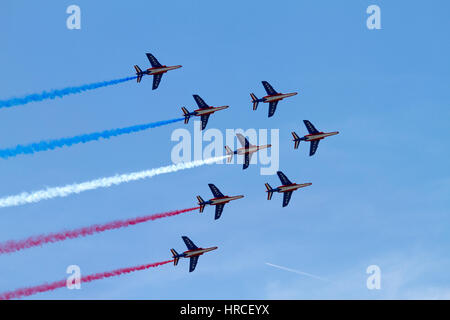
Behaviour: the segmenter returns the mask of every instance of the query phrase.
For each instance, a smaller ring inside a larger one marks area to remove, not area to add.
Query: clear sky
[[[279,193],[267,202],[264,184],[279,185],[277,176],[261,176],[257,164],[244,171],[238,166],[213,165],[155,177],[151,179],[17,207],[0,209],[0,242],[32,235],[195,206],[197,195],[210,199],[209,183],[215,183],[226,195],[245,194],[245,198],[227,205],[220,220],[214,221],[214,208],[206,207],[204,214],[191,213],[110,232],[0,256],[0,291],[67,278],[66,267],[72,264],[80,265],[83,275],[119,268],[170,259],[170,249],[186,250],[180,236],[187,235],[199,246],[219,246],[218,250],[202,256],[194,273],[188,273],[188,261],[83,285],[81,290],[62,289],[29,297],[33,299],[236,299],[355,298],[450,298],[450,223],[449,114],[450,55],[448,1],[190,1],[16,1],[0,1],[0,99],[53,89],[134,75],[132,65],[149,66],[145,53],[152,52],[163,64],[184,66],[165,75],[157,91],[152,91],[150,78],[49,101],[0,110],[0,148],[36,141],[180,117],[180,106],[194,107],[193,94],[200,94],[208,104],[231,107],[212,116],[207,128],[280,129],[280,169],[294,182],[313,182],[312,186],[294,193],[289,206],[283,209]],[[0,161],[0,196],[171,164],[172,131],[181,127],[193,132],[193,125],[182,122],[140,133]],[[268,80],[279,92],[299,91],[299,95],[280,102],[275,116],[267,119],[267,105],[262,103],[256,112],[252,111],[249,93],[264,95],[260,80]],[[308,119],[323,131],[341,131],[338,135],[322,141],[315,156],[308,157],[309,144],[303,143],[294,151],[290,131],[306,134],[302,119]],[[81,30],[66,29],[66,8],[73,3],[81,7]],[[366,29],[366,7],[376,3],[381,9],[381,30]],[[381,270],[381,290],[366,289],[366,267],[377,264]],[[265,264],[270,263],[300,272],[296,273]]]

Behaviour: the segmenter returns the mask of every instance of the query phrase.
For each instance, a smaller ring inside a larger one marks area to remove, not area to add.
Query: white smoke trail
[[[189,162],[176,164],[153,169],[101,178],[81,183],[77,183],[59,187],[52,187],[45,189],[32,192],[24,192],[17,195],[7,196],[0,199],[0,208],[16,206],[32,203],[59,197],[65,197],[73,194],[77,194],[82,192],[99,188],[105,188],[120,184],[143,179],[150,178],[154,176],[186,169],[189,169],[220,161],[228,156],[220,156],[201,160],[197,160]]]

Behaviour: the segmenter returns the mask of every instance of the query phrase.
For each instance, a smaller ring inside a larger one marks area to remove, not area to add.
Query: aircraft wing
[[[272,117],[274,114],[275,113],[278,102],[279,101],[273,101],[269,103],[268,117]]]
[[[198,261],[199,256],[193,256],[195,257],[191,257],[190,260],[189,272],[193,272],[194,271]]]
[[[221,205],[216,205],[215,214],[215,220],[219,219],[223,211],[225,204],[219,204]]]
[[[238,133],[236,135],[238,138],[241,144],[244,148],[244,149],[248,150],[250,146],[254,146],[253,145],[249,143],[249,142],[242,134]],[[244,156],[244,160],[243,169],[244,169],[248,168],[251,159],[252,153],[245,153]]]
[[[210,114],[204,114],[206,115],[202,115],[201,118],[202,125],[201,130],[204,130],[205,129],[208,122],[208,121]]]
[[[283,185],[289,185],[293,183],[280,171],[278,171],[277,174],[280,180]]]
[[[162,74],[155,74],[153,77],[153,83],[152,90],[153,90],[157,89],[161,80],[162,76]]]
[[[217,187],[213,184],[208,184],[210,188],[212,193],[213,193],[214,197],[218,198],[220,197],[224,197],[224,196]]]
[[[249,166],[251,159],[251,157],[253,153],[248,153],[244,154],[244,160],[243,169],[249,168],[247,167]]]
[[[288,191],[290,192],[285,192],[283,198],[283,207],[287,206],[291,198],[291,196],[293,192],[294,191]]]
[[[277,94],[277,90],[276,92],[271,85],[266,81],[262,81],[262,83],[268,95],[273,95]]]
[[[307,129],[310,134],[314,134],[319,133],[319,132],[310,121],[306,120],[303,120],[304,123]]]
[[[203,109],[208,108],[209,108],[209,105],[206,104],[202,98],[198,95],[193,95],[194,98],[199,108]]]
[[[253,146],[253,145],[249,143],[249,142],[242,134],[238,133],[236,135],[239,141],[243,148],[247,149],[251,146]]]
[[[183,241],[185,242],[186,246],[188,249],[189,250],[194,250],[199,248],[186,236],[182,236]]]
[[[312,142],[311,140],[310,147],[310,156],[314,155],[318,147],[320,140],[313,140]]]
[[[153,68],[154,67],[162,67],[162,66],[158,61],[152,54],[148,53],[146,53],[147,57],[150,62]]]

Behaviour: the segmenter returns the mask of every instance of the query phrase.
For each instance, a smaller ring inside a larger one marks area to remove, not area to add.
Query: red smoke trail
[[[199,207],[191,208],[144,216],[125,220],[119,220],[100,225],[98,224],[82,228],[43,235],[33,236],[23,240],[10,240],[0,244],[0,254],[9,253],[29,248],[44,245],[42,244],[57,242],[86,236],[107,231],[126,227],[146,222],[177,215],[198,209]]]
[[[16,298],[20,298],[43,292],[52,291],[56,289],[65,287],[67,284],[67,280],[62,280],[47,284],[47,283],[40,285],[32,287],[23,288],[3,293],[0,294],[0,300],[8,300]],[[107,272],[94,274],[83,277],[81,277],[80,282],[85,283],[103,279],[137,271],[145,270],[151,268],[156,267],[167,264],[173,262],[173,260],[169,260],[167,261],[159,262],[132,267],[119,269]]]

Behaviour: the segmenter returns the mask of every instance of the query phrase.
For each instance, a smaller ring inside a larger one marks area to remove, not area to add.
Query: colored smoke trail
[[[56,290],[56,289],[65,287],[67,284],[67,280],[62,280],[51,283],[47,284],[47,283],[41,285],[30,287],[23,288],[12,291],[6,292],[0,294],[0,300],[8,300],[16,298],[16,299],[36,294],[38,293]],[[152,268],[164,265],[173,262],[173,260],[169,260],[167,261],[159,262],[132,267],[118,269],[111,271],[102,273],[98,273],[82,277],[81,276],[80,283],[86,283],[107,278],[118,276],[138,271],[146,270]]]
[[[20,154],[32,154],[36,152],[51,150],[67,146],[71,146],[75,144],[84,143],[97,140],[101,138],[106,139],[116,136],[133,133],[170,124],[184,120],[184,117],[180,118],[150,123],[115,129],[108,130],[75,136],[73,137],[57,139],[28,144],[26,145],[17,145],[16,147],[4,149],[0,149],[0,158],[7,158],[16,156]]]
[[[59,187],[52,187],[28,193],[27,191],[17,195],[7,196],[0,199],[0,208],[16,206],[32,203],[59,197],[65,197],[73,194],[77,194],[86,191],[101,188],[106,188],[124,183],[153,177],[158,175],[175,172],[182,170],[189,169],[209,164],[225,159],[226,155],[206,159],[180,163],[162,167],[130,173],[101,178],[81,183],[77,183]]]
[[[27,103],[41,101],[49,99],[61,98],[67,95],[74,94],[83,93],[81,92],[97,89],[103,87],[114,85],[129,81],[137,78],[136,76],[132,76],[108,81],[105,81],[71,87],[67,87],[62,89],[57,89],[49,91],[44,91],[40,93],[31,94],[21,97],[15,97],[5,100],[0,100],[0,108],[4,108],[22,105],[29,104]]]
[[[191,208],[144,216],[123,220],[119,220],[103,224],[97,224],[90,226],[77,229],[43,235],[33,236],[23,240],[15,241],[13,240],[0,243],[0,254],[10,253],[29,248],[44,245],[44,244],[58,242],[77,238],[104,232],[110,230],[128,227],[142,223],[168,217],[171,217],[198,209],[199,207]]]

